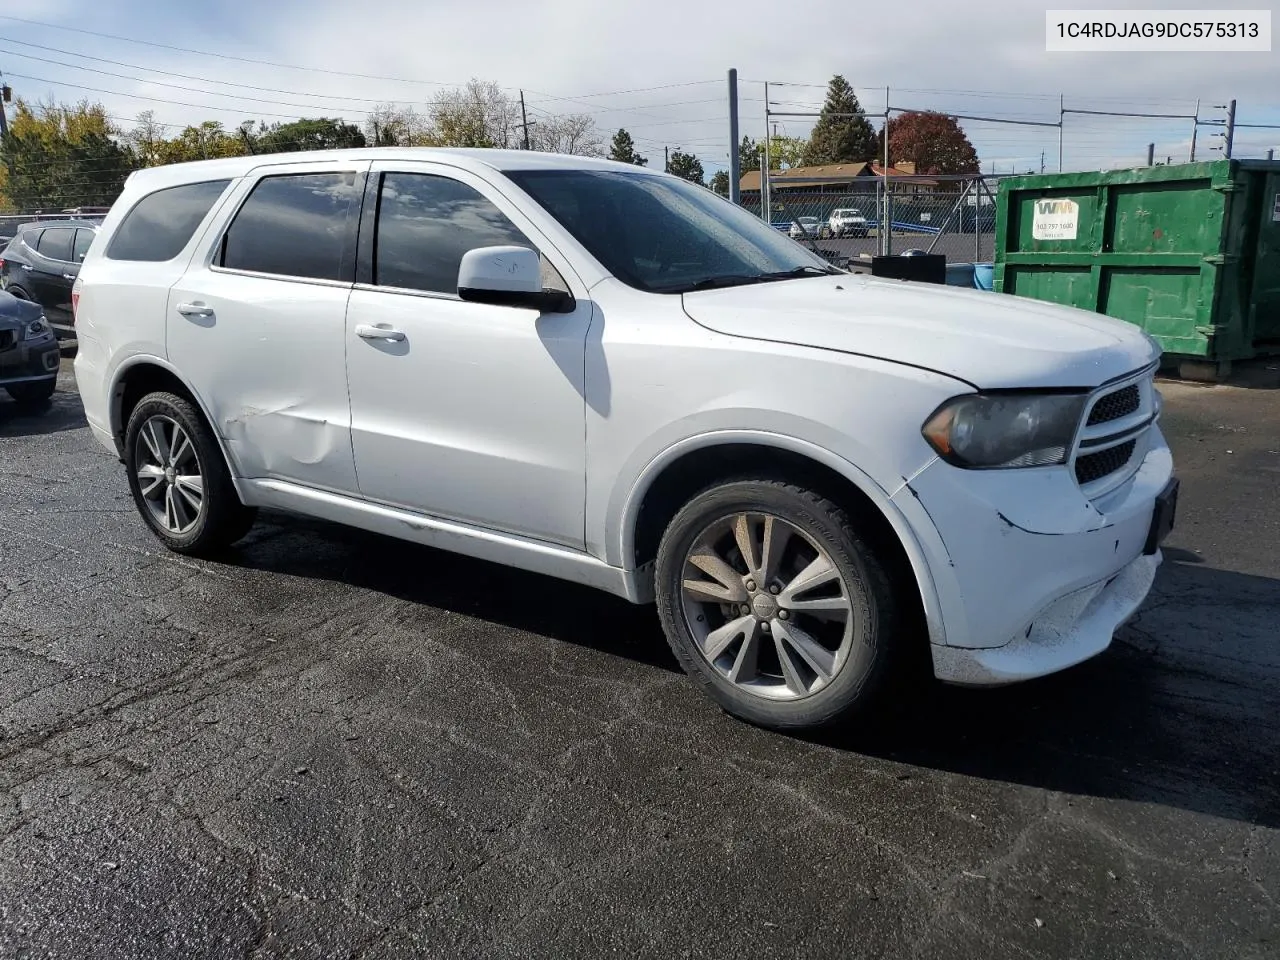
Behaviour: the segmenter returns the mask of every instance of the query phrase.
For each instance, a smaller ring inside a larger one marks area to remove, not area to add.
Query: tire
[[[145,395],[130,415],[125,437],[125,461],[129,485],[139,512],[157,538],[169,549],[180,554],[199,555],[214,553],[240,540],[248,532],[256,518],[256,509],[245,507],[239,499],[217,442],[201,414],[188,399],[172,393],[158,392]],[[199,497],[192,477],[199,481]],[[186,437],[189,447],[181,442]]]
[[[52,397],[56,389],[56,379],[49,380],[14,384],[7,386],[6,390],[16,403],[25,406],[33,406],[45,403]]]
[[[25,301],[32,301],[32,297],[21,287],[10,286],[4,289],[17,299]]]
[[[846,510],[817,492],[769,477],[747,477],[719,483],[694,496],[673,518],[662,538],[656,563],[656,596],[659,615],[669,643],[684,670],[728,713],[758,726],[787,731],[809,730],[832,725],[871,709],[896,663],[897,605],[885,566],[855,528]],[[764,562],[766,525],[783,547],[775,562]],[[747,562],[739,533],[745,516],[753,558]],[[765,576],[756,584],[752,571]]]

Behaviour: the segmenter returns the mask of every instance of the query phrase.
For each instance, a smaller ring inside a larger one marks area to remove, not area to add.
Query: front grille
[[[1110,422],[1131,415],[1139,410],[1141,402],[1139,387],[1134,384],[1107,395],[1098,400],[1089,415],[1087,426]]]
[[[1123,443],[1099,452],[1078,457],[1075,464],[1075,472],[1078,483],[1085,485],[1103,478],[1123,468],[1130,460],[1136,445],[1136,440],[1129,440]]]
[[[6,350],[12,348],[16,342],[16,332],[9,330],[0,330],[0,350]]]

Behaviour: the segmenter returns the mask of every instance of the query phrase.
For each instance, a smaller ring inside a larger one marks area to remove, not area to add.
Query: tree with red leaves
[[[911,111],[890,119],[888,124],[890,163],[895,164],[902,162],[914,162],[916,174],[930,175],[979,173],[979,163],[976,151],[964,132],[954,118],[934,111]],[[881,140],[881,154],[884,148]]]

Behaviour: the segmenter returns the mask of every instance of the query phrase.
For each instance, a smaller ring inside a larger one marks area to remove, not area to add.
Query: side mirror
[[[473,249],[464,254],[459,265],[458,294],[463,301],[532,308],[544,312],[569,312],[574,309],[575,299],[567,292],[542,288],[541,261],[538,253],[530,248],[518,246],[492,246]]]

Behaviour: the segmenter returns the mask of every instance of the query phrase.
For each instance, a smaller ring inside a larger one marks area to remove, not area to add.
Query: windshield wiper
[[[768,275],[758,275],[725,275],[709,277],[687,284],[672,288],[672,292],[687,292],[720,288],[762,282]]]
[[[790,270],[773,272],[760,275],[759,279],[763,281],[787,279],[808,276],[815,276],[836,275],[843,272],[833,267],[820,267],[812,265],[802,265]]]
[[[812,276],[836,275],[842,272],[834,268],[823,268],[811,265],[803,265],[792,269],[753,275],[722,275],[705,278],[686,285],[672,288],[670,292],[689,292],[735,286]]]

